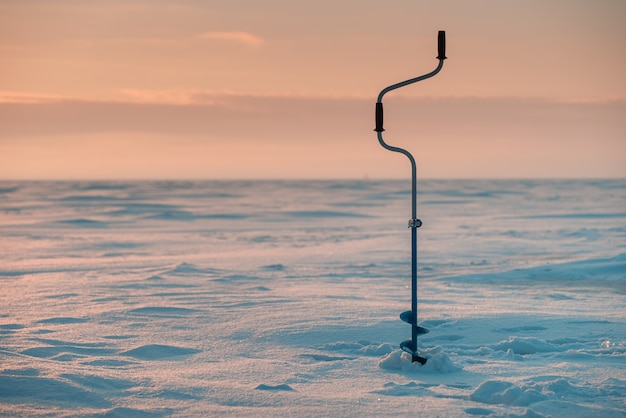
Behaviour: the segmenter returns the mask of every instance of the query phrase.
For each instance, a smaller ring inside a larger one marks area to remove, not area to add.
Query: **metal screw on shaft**
[[[414,158],[407,150],[397,147],[389,145],[383,140],[382,133],[384,131],[383,124],[383,105],[382,100],[384,95],[391,91],[426,79],[434,76],[443,68],[443,61],[447,58],[445,55],[446,44],[445,37],[445,31],[439,31],[438,36],[438,65],[432,72],[386,87],[379,93],[375,111],[375,117],[376,129],[379,142],[385,149],[405,155],[410,161],[412,168],[412,215],[408,226],[411,230],[412,254],[412,300],[411,311],[403,312],[399,317],[405,322],[411,324],[412,328],[412,333],[411,340],[404,341],[400,345],[401,348],[412,355],[412,361],[421,363],[422,365],[426,363],[427,359],[423,357],[419,356],[417,348],[417,336],[428,332],[428,330],[418,325],[417,308],[417,230],[422,224],[421,220],[417,219],[416,197],[417,191],[416,163]]]

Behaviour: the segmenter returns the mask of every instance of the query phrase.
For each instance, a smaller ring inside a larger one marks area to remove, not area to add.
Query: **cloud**
[[[0,91],[0,104],[30,104],[53,103],[57,103],[65,101],[76,101],[74,98],[65,96],[36,93],[29,93],[5,91]]]
[[[216,32],[206,32],[198,35],[195,37],[199,39],[214,40],[229,41],[241,43],[251,46],[258,47],[264,43],[263,39],[255,35],[248,32],[240,31],[218,31]]]
[[[186,90],[166,89],[158,90],[136,89],[120,89],[119,92],[123,97],[123,102],[138,104],[158,104],[179,105],[183,106],[197,104],[204,104],[206,105],[215,103],[213,96],[202,92],[197,92],[194,90]],[[198,95],[204,96],[206,100],[197,100]]]

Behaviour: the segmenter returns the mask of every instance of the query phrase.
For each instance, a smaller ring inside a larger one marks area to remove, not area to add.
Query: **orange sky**
[[[247,1],[73,0],[0,0],[0,179],[227,178],[370,178],[409,177],[407,159],[379,147],[374,131],[374,102],[382,87],[431,71],[436,65],[436,36],[439,29],[447,30],[448,58],[441,73],[433,78],[385,95],[385,140],[413,151],[422,177],[626,177],[626,2],[622,0],[531,0],[520,2],[493,0],[390,1],[354,0],[303,2],[281,0]]]

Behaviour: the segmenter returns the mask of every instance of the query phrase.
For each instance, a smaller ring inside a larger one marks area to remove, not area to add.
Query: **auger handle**
[[[376,126],[375,131],[378,132],[382,132],[384,131],[383,124],[383,105],[381,102],[377,103],[376,102],[375,120]]]
[[[442,60],[448,58],[445,56],[446,42],[445,35],[445,31],[439,31],[438,34],[438,55],[437,59],[438,59]]]

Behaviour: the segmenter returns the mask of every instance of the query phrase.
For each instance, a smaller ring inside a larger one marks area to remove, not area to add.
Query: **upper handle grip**
[[[438,34],[438,54],[437,59],[438,59],[442,60],[447,58],[445,55],[446,46],[445,31],[439,31]]]

